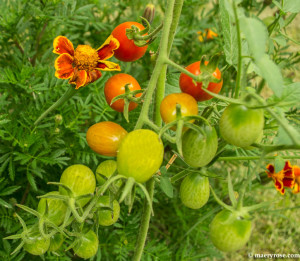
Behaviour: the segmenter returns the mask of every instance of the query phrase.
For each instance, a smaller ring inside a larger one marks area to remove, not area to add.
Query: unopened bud
[[[142,17],[143,17],[148,20],[149,23],[151,24],[154,18],[155,14],[155,6],[152,4],[148,4],[145,9]],[[147,26],[146,22],[142,21],[142,22],[145,27]]]
[[[55,123],[57,124],[61,124],[61,123],[63,119],[62,115],[58,114],[56,115],[55,116]]]

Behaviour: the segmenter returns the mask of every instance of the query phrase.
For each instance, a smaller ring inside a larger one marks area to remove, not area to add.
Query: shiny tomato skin
[[[117,96],[125,93],[125,86],[127,83],[130,90],[131,91],[138,90],[142,90],[139,84],[135,78],[130,75],[123,73],[119,73],[109,78],[105,84],[104,91],[106,100],[109,106],[113,109],[119,112],[123,112],[124,110],[124,99],[120,99],[111,104],[111,101]],[[130,102],[129,107],[129,111],[131,111],[136,108],[138,104],[134,102]],[[141,93],[135,95],[135,97],[140,97]]]
[[[69,166],[67,169],[64,170],[60,179],[60,183],[62,183],[67,186],[72,190],[75,197],[78,196],[88,194],[90,193],[93,194],[95,190],[96,185],[96,181],[95,176],[91,169],[84,165],[78,164],[77,164]],[[91,199],[80,199],[78,202],[82,207]],[[64,188],[60,187],[59,190],[60,194],[67,195],[67,192]]]
[[[28,234],[30,235],[27,235],[27,240],[29,241],[25,242],[25,243],[23,247],[26,251],[33,255],[41,255],[45,253],[49,249],[50,243],[50,239],[48,238],[43,238],[40,234],[38,230],[39,229],[35,229]]]
[[[111,34],[119,41],[120,45],[118,49],[114,51],[114,55],[118,60],[127,62],[131,62],[139,59],[144,55],[146,51],[148,46],[147,45],[143,47],[139,47],[135,45],[133,40],[129,40],[126,35],[126,29],[130,29],[132,25],[138,27],[140,31],[144,29],[144,27],[142,24],[135,22],[125,22],[115,27]]]
[[[210,95],[203,91],[202,88],[203,83],[201,82],[196,82],[190,77],[183,73],[182,72],[179,79],[179,83],[181,91],[185,93],[189,94],[194,97],[197,101],[205,101],[213,98],[214,97]],[[200,65],[200,61],[187,65],[186,70],[187,70],[195,75],[199,75],[201,72]],[[223,84],[223,79],[221,82],[217,83],[210,82],[208,85],[207,90],[217,94],[219,93],[221,89]],[[213,76],[218,79],[221,79],[221,73],[220,71],[217,67],[216,70],[213,72]],[[209,61],[205,61],[205,65],[207,65]]]
[[[57,251],[62,245],[64,241],[64,238],[62,234],[58,233],[55,234],[55,235],[50,238],[50,245],[48,251],[51,252]]]
[[[103,196],[99,198],[97,202],[96,207],[99,207],[99,210],[97,211],[98,217],[98,221],[101,226],[109,226],[117,222],[118,219],[120,214],[120,206],[117,200],[113,200],[112,207],[113,207],[113,211],[106,209],[101,209],[101,207],[110,207],[110,197],[108,196]]]
[[[263,130],[264,124],[264,114],[262,109],[250,109],[243,105],[231,104],[224,111],[220,119],[219,126],[221,135],[224,139],[224,140],[233,145],[240,147],[247,147],[256,142],[258,138],[261,134]]]
[[[184,116],[188,116],[197,115],[198,113],[198,106],[196,101],[191,95],[184,93],[174,93],[167,95],[162,101],[160,107],[160,113],[162,118],[165,123],[169,123],[175,120],[176,120],[176,104],[180,104],[181,108],[181,114],[184,118]]]
[[[150,130],[144,129],[139,129],[131,132],[124,138],[120,145],[117,157],[117,167],[119,174],[127,177],[131,177],[135,179],[135,181],[142,183],[145,182],[151,178],[161,166],[163,159],[164,149],[163,144],[156,133]]]
[[[52,198],[41,198],[38,204],[37,211],[42,214],[45,213],[46,209],[46,204],[48,204],[48,211],[47,215],[46,215],[48,219],[58,226],[63,223],[65,216],[65,215],[67,208],[66,204],[61,200]],[[59,191],[54,191],[47,194],[50,194],[55,195],[59,195]]]
[[[208,178],[200,175],[197,173],[192,173],[185,177],[181,184],[180,189],[180,197],[183,204],[188,207],[192,209],[198,209],[205,205],[207,202],[209,198],[210,193],[209,182]]]
[[[187,130],[184,134],[182,138],[182,151],[185,162],[192,167],[196,168],[205,166],[212,160],[215,155],[217,151],[218,145],[218,138],[214,127],[206,126],[202,127],[204,134],[198,132],[192,129]]]
[[[240,218],[230,211],[226,210],[223,210],[217,214],[212,221],[210,225],[209,231],[209,235],[211,240],[215,247],[224,252],[231,252],[236,251],[244,247],[249,240],[251,235],[252,221]]]
[[[94,231],[90,230],[85,234],[81,235],[81,237],[78,242],[73,249],[75,254],[80,257],[84,259],[88,259],[97,254],[98,248],[99,243],[98,238]]]
[[[127,135],[127,131],[118,124],[110,121],[103,121],[105,122],[100,122],[93,125],[89,128],[86,135],[86,139],[89,146],[93,151],[101,155],[108,156],[116,156],[118,148],[122,139]]]

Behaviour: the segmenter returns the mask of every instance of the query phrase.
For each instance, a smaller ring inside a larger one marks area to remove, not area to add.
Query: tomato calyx
[[[142,17],[140,17],[142,20],[146,25],[145,29],[141,30],[136,26],[134,25],[131,26],[131,28],[127,28],[126,31],[126,35],[129,40],[133,40],[135,45],[139,47],[143,47],[148,45],[152,43],[156,38],[157,35],[162,28],[163,26],[163,24],[160,25],[150,33],[148,34],[151,28],[151,26],[149,22],[146,18]]]
[[[145,95],[145,91],[143,90],[135,90],[131,91],[129,87],[130,83],[126,83],[128,84],[125,84],[125,93],[117,96],[112,99],[110,105],[111,105],[118,100],[123,99],[124,101],[124,106],[123,115],[127,122],[129,122],[129,114],[128,116],[129,110],[130,102],[134,102],[139,104],[143,102],[143,98]],[[139,97],[136,97],[137,93],[138,94],[141,93],[143,94]]]

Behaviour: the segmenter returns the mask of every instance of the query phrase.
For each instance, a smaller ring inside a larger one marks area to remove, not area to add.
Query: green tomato
[[[49,248],[50,244],[50,239],[48,238],[44,238],[42,237],[37,229],[35,229],[28,234],[30,235],[27,235],[27,240],[24,244],[23,248],[28,252],[33,255],[41,255],[45,253]]]
[[[263,130],[264,124],[264,114],[262,109],[249,109],[243,105],[231,104],[226,108],[221,117],[219,124],[220,132],[225,141],[233,145],[240,147],[245,147],[249,146],[255,142]]]
[[[55,234],[55,235],[50,238],[50,245],[48,251],[50,252],[54,252],[58,250],[62,245],[64,241],[64,238],[62,234],[58,233]]]
[[[41,198],[39,202],[37,209],[38,213],[44,214],[46,210],[46,203],[48,206],[48,211],[47,215],[48,219],[58,226],[64,221],[65,214],[67,209],[67,207],[64,202],[58,199],[50,198]],[[59,193],[58,191],[54,191],[54,192],[47,193],[53,195],[58,195]]]
[[[218,145],[218,138],[214,127],[206,126],[202,126],[203,134],[191,129],[185,132],[182,138],[182,151],[185,162],[192,167],[201,167],[205,166],[212,160],[215,155],[217,151]]]
[[[138,129],[140,130],[135,130],[129,133],[121,142],[117,156],[117,167],[119,174],[127,177],[131,177],[135,179],[135,181],[142,183],[145,182],[151,178],[161,166],[163,159],[164,149],[163,144],[156,133],[150,130],[144,129]]]
[[[236,251],[244,247],[248,241],[250,237],[251,233],[252,222],[249,220],[243,219],[239,217],[234,213],[227,210],[223,210],[217,214],[212,221],[210,225],[210,230],[209,232],[210,238],[215,247],[224,252],[229,252]]]
[[[80,164],[76,164],[76,165],[69,166],[63,173],[61,177],[60,182],[61,183],[68,186],[73,192],[75,197],[78,196],[91,193],[91,194],[94,193],[96,185],[96,181],[95,176],[91,169],[85,166]],[[80,199],[78,202],[82,207],[89,202],[90,199]],[[67,191],[64,188],[60,187],[58,191],[62,194],[67,195]]]
[[[97,254],[99,242],[97,236],[94,231],[90,230],[85,234],[81,235],[81,236],[78,240],[78,242],[73,249],[75,254],[80,257],[86,259],[88,259],[92,257]]]
[[[101,207],[110,207],[110,197],[108,196],[103,196],[99,198],[99,199],[96,206],[99,207],[99,210],[97,211],[98,215],[98,221],[100,225],[105,226],[109,226],[113,224],[118,220],[120,213],[120,206],[117,200],[113,200],[113,211],[109,210],[102,210]]]
[[[180,189],[180,197],[183,204],[188,207],[194,209],[198,209],[205,205],[207,202],[209,198],[210,193],[209,182],[208,178],[202,176],[197,173],[193,173],[185,177],[181,184]]]
[[[104,184],[106,180],[100,175],[102,175],[108,178],[111,177],[116,170],[117,168],[117,162],[114,160],[106,160],[102,162],[101,162],[98,166],[96,170],[96,178],[100,186]]]

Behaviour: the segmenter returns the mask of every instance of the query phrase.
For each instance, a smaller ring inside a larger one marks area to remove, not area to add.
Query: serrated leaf
[[[11,204],[10,204],[2,199],[0,197],[0,206],[2,206],[6,208],[12,208]]]
[[[28,181],[33,189],[33,190],[37,191],[37,186],[35,180],[33,176],[30,172],[27,172],[27,177]]]
[[[160,187],[162,190],[168,197],[173,198],[173,187],[171,182],[169,178],[167,177],[161,177],[160,182]]]
[[[15,167],[13,162],[13,158],[11,157],[10,156],[9,167],[9,175],[11,180],[14,181],[15,175]]]
[[[13,194],[14,192],[20,188],[22,187],[20,186],[11,186],[6,188],[0,192],[0,196],[5,196]]]
[[[274,164],[275,168],[275,173],[277,173],[281,171],[281,169],[282,171],[285,165],[285,161],[282,157],[278,156],[275,158]]]

